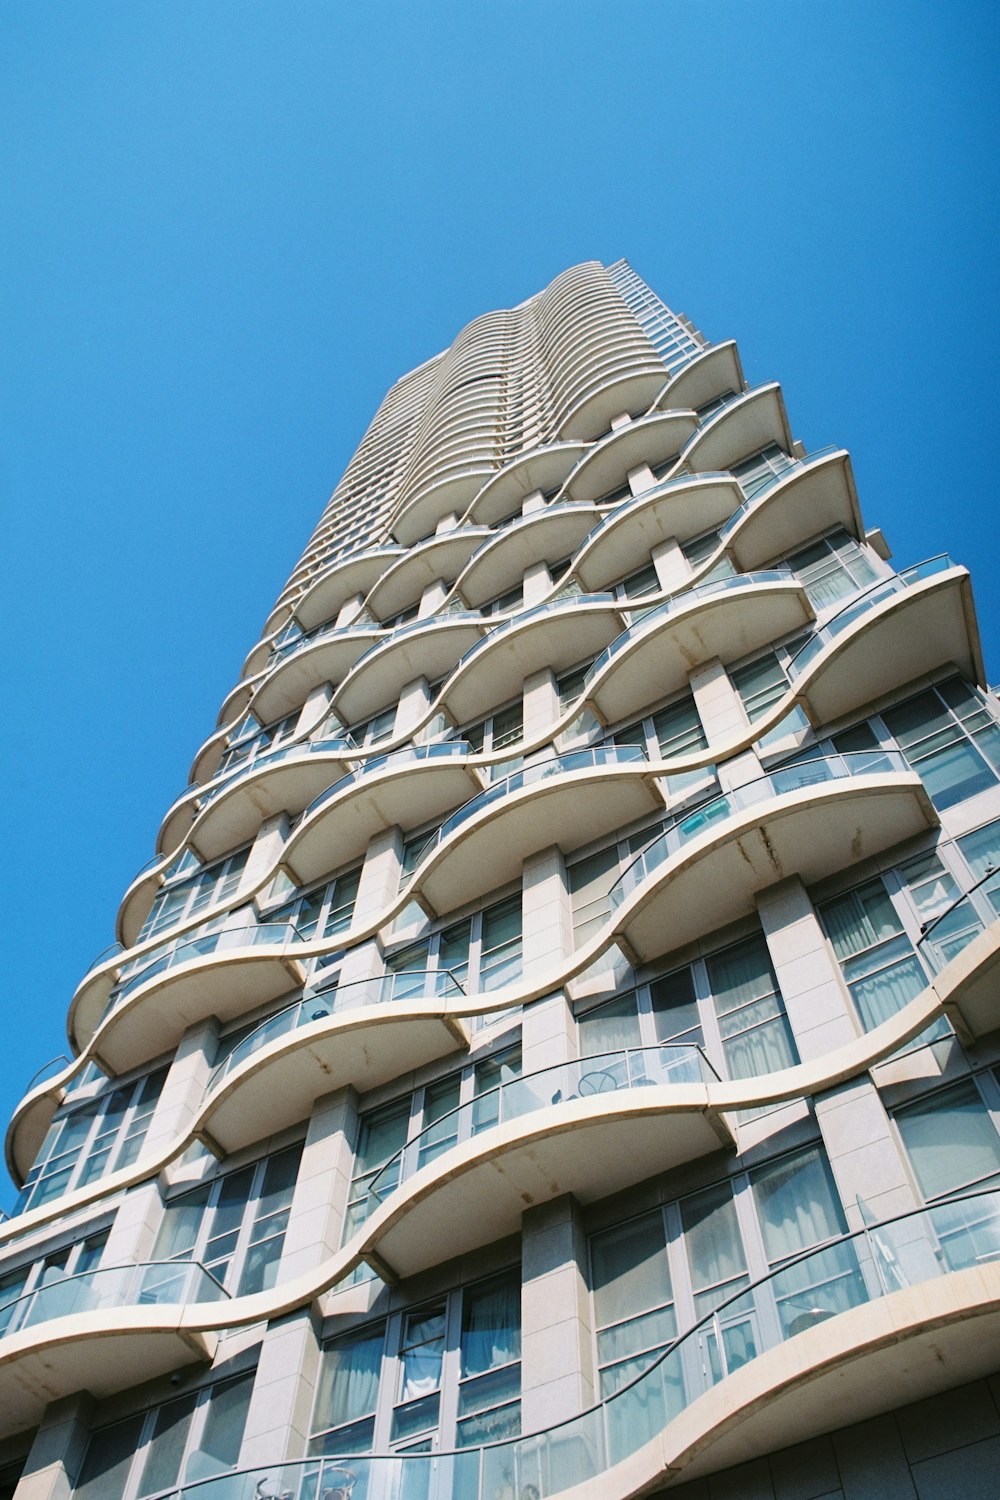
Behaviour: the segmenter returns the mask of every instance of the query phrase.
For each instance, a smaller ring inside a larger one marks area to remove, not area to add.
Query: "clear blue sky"
[[[626,256],[662,295],[714,338],[738,337],[750,379],[782,379],[794,431],[809,447],[842,442],[852,450],[866,521],[883,526],[901,564],[947,549],[973,567],[989,672],[1000,675],[994,415],[997,394],[997,7],[965,0],[858,3],[522,0],[347,4],[345,0],[6,0],[0,38],[0,309],[0,491],[4,509],[5,697],[3,839],[3,1002],[9,1017],[0,1071],[2,1124],[38,1063],[63,1049],[67,1001],[90,959],[112,938],[114,913],[288,572],[386,387],[485,309],[519,303],[572,262]]]

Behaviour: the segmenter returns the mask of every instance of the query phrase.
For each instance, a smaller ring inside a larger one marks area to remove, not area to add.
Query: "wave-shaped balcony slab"
[[[667,383],[657,397],[655,404],[657,410],[684,408],[698,409],[729,391],[741,392],[745,385],[741,362],[735,340],[708,346],[681,368]]]
[[[311,691],[325,682],[340,683],[373,643],[382,639],[385,633],[379,629],[357,627],[323,637],[288,654],[271,671],[258,688],[253,699],[253,712],[262,723],[271,723],[302,706]]]
[[[185,1029],[214,1015],[221,1021],[233,1020],[292,991],[303,983],[305,973],[285,939],[272,945],[260,942],[254,946],[221,948],[154,973],[108,1013],[93,1036],[92,1053],[108,1073],[120,1075],[176,1047]]]
[[[725,537],[727,549],[743,572],[758,568],[789,552],[797,544],[839,525],[861,542],[865,537],[849,454],[842,449],[805,460],[784,473],[766,492],[747,502],[743,514],[733,517],[731,532]]]
[[[351,763],[347,758],[352,752],[344,741],[339,741],[336,748],[324,749],[320,743],[294,746],[261,757],[218,789],[196,815],[187,839],[188,845],[203,863],[210,861],[250,840],[259,831],[262,821],[280,812],[296,817],[326,788],[336,784],[350,773]]]
[[[223,701],[216,722],[218,728],[224,729],[233,724],[236,719],[242,716],[250,702],[255,690],[264,679],[265,674],[263,671],[250,678],[242,679],[232,688]]]
[[[580,503],[594,503],[623,484],[629,471],[643,464],[651,466],[662,464],[679,453],[698,427],[698,418],[693,410],[662,413],[643,417],[613,431],[589,450],[566,480],[561,496]]]
[[[366,597],[365,608],[375,619],[384,620],[399,614],[420,600],[424,590],[433,583],[443,581],[447,584],[454,582],[475,552],[492,536],[491,528],[483,526],[456,527],[441,535],[436,535],[410,549],[383,574]]]
[[[701,427],[681,454],[681,465],[693,472],[730,469],[735,463],[772,443],[791,453],[793,443],[780,385],[775,382],[748,391],[738,396],[715,414]]]
[[[441,701],[458,724],[466,723],[491,711],[521,692],[525,677],[545,666],[558,673],[596,654],[621,632],[622,609],[611,597],[586,596],[564,601],[554,601],[524,612],[492,631],[460,664],[442,691]]]
[[[482,462],[481,457],[461,464],[457,472],[432,484],[415,497],[408,499],[391,524],[392,535],[401,546],[409,548],[432,533],[439,522],[451,513],[460,513],[472,502],[494,471]]]
[[[387,640],[381,641],[360,658],[333,695],[332,704],[342,722],[351,724],[365,720],[398,700],[404,686],[421,678],[433,682],[451,672],[463,656],[483,638],[484,625],[479,616],[462,614],[413,621],[397,630]]]
[[[576,396],[570,409],[559,421],[558,434],[561,439],[578,439],[592,441],[607,432],[616,417],[626,414],[636,418],[646,412],[663,386],[663,365],[654,356],[647,359],[634,355],[620,360],[625,367],[621,372],[607,373],[595,390],[589,384]],[[599,360],[598,369],[605,365],[604,360]],[[614,368],[617,360],[608,362]]]
[[[368,594],[378,580],[404,553],[404,547],[386,546],[356,554],[335,562],[307,588],[295,606],[294,613],[303,630],[307,632],[336,617],[344,604],[354,598]]]
[[[879,774],[859,775],[776,794],[728,816],[723,813],[716,825],[712,811],[722,799],[695,810],[686,821],[690,841],[656,868],[627,895],[614,920],[615,938],[634,964],[644,964],[754,912],[757,894],[790,875],[798,875],[808,886],[938,825],[939,818],[917,774],[905,770]],[[703,833],[695,832],[698,818],[706,825]]]
[[[950,961],[934,983],[946,1015],[965,1042],[972,1042],[1000,1028],[1000,921],[992,924]]]
[[[572,555],[599,519],[599,513],[593,506],[568,503],[553,505],[515,522],[479,548],[458,580],[455,590],[470,607],[477,607],[520,583],[527,569],[541,562],[554,563]]]
[[[51,1402],[85,1390],[98,1400],[196,1362],[208,1363],[214,1358],[218,1343],[217,1334],[181,1327],[186,1301],[196,1301],[202,1288],[196,1276],[221,1297],[223,1289],[198,1265],[110,1267],[47,1285],[13,1303],[14,1330],[0,1338],[0,1407],[4,1435],[36,1425]],[[144,1289],[151,1276],[162,1278],[163,1286],[176,1286],[171,1303],[159,1305],[152,1284]],[[206,1304],[198,1309],[205,1320],[211,1317]],[[28,1321],[19,1327],[19,1314]]]
[[[716,658],[725,663],[735,661],[807,625],[814,615],[804,588],[797,580],[774,573],[743,579],[742,574],[680,594],[634,626],[608,648],[605,660],[594,662],[593,675],[584,693],[586,703],[603,724],[614,724],[686,686],[692,670]]]
[[[317,1099],[349,1083],[361,1094],[426,1064],[467,1049],[470,1036],[458,1018],[444,1011],[442,999],[402,1000],[325,1015],[323,995],[302,1003],[303,1013],[317,1015],[234,1068],[211,1090],[198,1124],[198,1136],[222,1157],[308,1118]]]
[[[952,664],[969,680],[985,686],[986,677],[968,570],[944,559],[940,570],[921,577],[919,571],[929,563],[901,573],[902,587],[891,580],[866,592],[826,622],[792,662],[790,672],[793,688],[802,680],[801,696],[814,725],[827,725],[924,674]],[[831,648],[821,669],[812,674],[813,663],[828,644]]]
[[[580,442],[564,442],[531,449],[509,463],[484,484],[470,505],[464,518],[465,522],[478,525],[495,526],[519,510],[525,497],[538,489],[547,495],[557,490],[587,450],[587,444]]]
[[[414,894],[424,908],[438,917],[521,876],[523,861],[541,850],[557,844],[566,855],[664,806],[663,797],[646,761],[633,755],[638,747],[609,748],[603,751],[582,751],[530,766],[483,792],[442,827],[437,845],[426,854],[414,882]]]
[[[136,940],[172,860],[170,855],[154,855],[138,873],[127,888],[120,904],[116,919],[116,939],[124,947],[130,947]]]
[[[682,475],[618,505],[589,536],[574,562],[573,572],[585,589],[592,591],[606,587],[649,561],[653,548],[672,538],[684,542],[729,519],[743,501],[743,492],[732,475],[718,474],[696,476]]]
[[[444,1244],[449,1257],[463,1254],[520,1231],[524,1210],[569,1192],[586,1205],[650,1177],[734,1144],[726,1121],[709,1109],[705,1085],[691,1083],[630,1089],[556,1103],[481,1133],[448,1153],[447,1162],[423,1167],[373,1216],[359,1250],[363,1258],[388,1280],[408,1277],[441,1262]]]
[[[441,818],[482,790],[482,781],[476,771],[465,763],[469,748],[457,742],[399,751],[364,765],[345,785],[319,797],[288,840],[281,853],[281,863],[298,885],[305,887],[322,876],[362,855],[375,834],[397,825],[406,833]]]

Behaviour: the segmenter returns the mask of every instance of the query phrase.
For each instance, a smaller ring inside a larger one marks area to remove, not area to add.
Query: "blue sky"
[[[782,379],[794,432],[810,447],[840,442],[851,448],[866,522],[883,526],[901,565],[944,550],[972,565],[989,672],[1000,677],[993,431],[997,381],[997,8],[979,3],[679,3],[609,5],[588,0],[338,4],[331,0],[78,0],[7,0],[0,39],[0,321],[0,458],[6,615],[2,930],[4,1003],[11,1018],[0,1067],[0,1121],[5,1122],[36,1065],[64,1048],[66,1005],[89,960],[112,938],[114,914],[247,652],[385,388],[486,308],[516,304],[577,260],[622,256],[712,338],[738,337],[750,379]]]

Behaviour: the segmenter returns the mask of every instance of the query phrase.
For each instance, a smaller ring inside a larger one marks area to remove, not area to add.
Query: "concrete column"
[[[633,420],[629,412],[625,412],[612,419],[610,426],[610,431],[616,431],[630,424]]]
[[[523,711],[524,739],[530,740],[554,724],[558,716],[558,693],[555,676],[550,668],[543,668],[527,676],[524,682]]]
[[[418,610],[418,618],[424,618],[433,615],[442,604],[448,593],[449,589],[443,579],[437,579],[423,590]]]
[[[263,1339],[239,1459],[239,1467],[274,1466],[306,1456],[310,1419],[318,1375],[320,1355],[319,1342],[308,1307],[270,1324]]]
[[[717,658],[690,673],[690,685],[709,746],[725,745],[746,732],[749,722],[741,700],[726,671]],[[754,751],[748,750],[722,764],[719,770],[720,781],[724,789],[728,790],[761,776],[764,772]]]
[[[435,534],[440,535],[450,531],[456,529],[460,521],[460,517],[458,512],[452,512],[440,519],[435,528]]]
[[[430,685],[425,677],[420,677],[404,687],[400,694],[393,729],[393,738],[413,730],[426,718],[431,700]]]
[[[325,716],[326,710],[332,697],[332,686],[328,683],[322,683],[309,692],[296,724],[296,734],[307,733],[315,729]]]
[[[543,601],[550,592],[552,585],[552,578],[546,563],[542,562],[531,565],[525,572],[523,580],[523,608],[529,608]]]
[[[547,503],[544,492],[540,489],[535,489],[525,496],[522,502],[521,512],[522,516],[530,515],[544,508]]]
[[[336,618],[336,624],[338,628],[351,624],[361,612],[365,596],[359,593],[346,601],[341,607]]]
[[[360,926],[377,917],[398,893],[403,841],[402,832],[397,826],[376,836],[370,841],[362,869],[354,915],[354,924]],[[376,943],[372,941],[350,949],[340,970],[341,984],[372,977],[382,972],[382,961]]]
[[[678,592],[687,587],[692,575],[692,569],[676,538],[668,538],[653,548],[651,555],[661,590],[670,593]]]
[[[818,1058],[853,1040],[858,1035],[840,970],[801,878],[792,876],[757,894],[758,912],[798,1050],[803,1062]]]
[[[553,846],[526,860],[523,867],[523,963],[525,980],[554,968],[573,951],[572,912],[564,859],[558,847]],[[522,1025],[522,1068],[527,1073],[576,1057],[578,1048],[575,1021],[568,1001],[561,992],[529,1005],[524,1009]]]
[[[254,893],[277,867],[290,829],[290,821],[287,814],[282,812],[264,820],[261,825],[249,854],[245,868],[233,904],[237,904],[243,893]]]
[[[15,1492],[16,1500],[69,1500],[82,1464],[91,1429],[91,1422],[96,1404],[90,1393],[84,1392],[54,1402],[48,1407],[33,1441],[23,1473]]]
[[[522,1427],[528,1431],[546,1427],[589,1407],[596,1399],[591,1308],[587,1285],[587,1247],[578,1204],[570,1194],[526,1210],[522,1220]]]
[[[643,463],[627,471],[627,479],[632,495],[638,495],[654,487],[658,482],[656,477],[648,463]]]
[[[281,1259],[280,1281],[287,1282],[314,1269],[340,1247],[343,1221],[353,1166],[358,1113],[358,1097],[352,1086],[346,1086],[318,1101],[309,1122],[301,1163],[294,1191]]]

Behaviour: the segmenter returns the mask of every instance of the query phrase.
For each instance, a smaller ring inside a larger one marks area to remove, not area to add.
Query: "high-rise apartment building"
[[[0,1495],[25,1500],[612,1500],[667,1491],[690,1500],[940,1500],[1000,1493],[1000,1004],[1000,706],[986,688],[967,570],[944,556],[896,569],[884,536],[863,521],[847,452],[796,442],[777,383],[748,388],[734,342],[711,343],[622,263],[573,267],[519,308],[484,315],[388,393],[269,618],[117,916],[117,944],[85,973],[68,1007],[73,1060],[29,1087],[6,1134],[7,1161],[21,1193],[0,1234]]]

